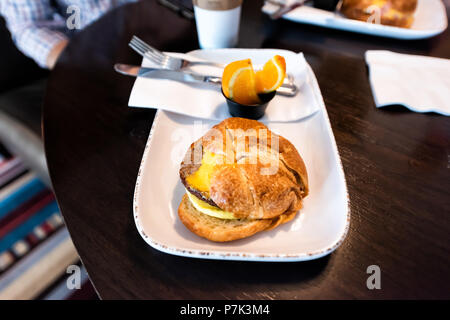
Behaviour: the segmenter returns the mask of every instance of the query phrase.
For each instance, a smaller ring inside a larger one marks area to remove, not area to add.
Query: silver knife
[[[139,77],[158,79],[167,79],[181,82],[202,83],[209,83],[219,85],[221,85],[221,78],[216,76],[204,75],[192,72],[181,71],[177,71],[165,69],[150,68],[131,65],[125,64],[115,64],[114,69],[119,73],[130,76]],[[288,96],[295,96],[297,92],[297,87],[293,84],[283,84],[283,86],[278,89],[277,93]]]
[[[115,64],[114,69],[118,72],[122,74],[131,76],[148,78],[161,79],[167,79],[182,82],[212,83],[221,85],[221,78],[213,76],[203,75],[196,73],[181,71],[176,71],[165,69],[149,68],[130,65],[124,64]]]

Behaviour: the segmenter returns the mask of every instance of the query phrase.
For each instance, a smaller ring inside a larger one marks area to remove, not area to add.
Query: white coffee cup
[[[242,0],[193,0],[196,24],[200,47],[204,49],[225,48],[235,47],[238,42],[238,38]]]

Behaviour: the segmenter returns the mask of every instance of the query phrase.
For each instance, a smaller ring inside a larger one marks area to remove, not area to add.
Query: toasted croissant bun
[[[293,219],[297,213],[295,210],[271,219],[241,219],[229,220],[221,219],[204,214],[194,208],[187,195],[185,194],[179,207],[178,212],[181,221],[189,230],[198,235],[212,241],[220,242],[224,242],[236,240],[248,237],[258,232],[266,230],[270,230]]]
[[[257,121],[240,118],[229,118],[215,126],[200,139],[191,145],[180,167],[180,179],[189,193],[213,209],[231,214],[235,219],[223,219],[202,213],[192,206],[188,197],[184,197],[178,211],[181,221],[192,231],[201,236],[214,241],[229,241],[249,236],[260,231],[272,228],[293,218],[302,205],[302,200],[308,193],[308,179],[304,162],[295,148],[288,140],[271,132],[267,127]]]
[[[417,6],[417,0],[343,0],[341,11],[347,18],[354,19],[366,22],[376,22],[376,13],[371,8],[374,6],[379,8],[379,13],[380,23],[384,25],[388,25],[406,28],[410,28],[414,20],[414,16],[413,16]]]

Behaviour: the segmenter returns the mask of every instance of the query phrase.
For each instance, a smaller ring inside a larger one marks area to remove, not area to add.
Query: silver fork
[[[297,0],[288,5],[286,5],[285,1],[267,0],[265,1],[268,2],[279,6],[279,7],[274,13],[270,14],[270,18],[274,20],[276,20],[280,18],[284,15],[297,8],[298,7],[303,6],[303,5],[312,0]]]
[[[175,70],[179,70],[185,67],[192,65],[207,65],[222,68],[226,66],[223,64],[207,61],[197,61],[184,58],[185,59],[170,56],[164,53],[149,45],[145,42],[136,36],[133,36],[132,40],[130,41],[129,46],[135,51],[143,57],[150,60],[164,69]],[[297,88],[294,83],[293,75],[287,74],[284,82],[282,87],[288,88],[296,92]]]
[[[142,40],[137,37],[138,36],[133,36],[132,40],[130,41],[129,46],[142,56],[149,59],[163,68],[163,69],[178,70],[191,65],[207,65],[222,68],[226,66],[223,64],[207,61],[197,61],[184,58],[185,59],[170,56],[164,53],[149,45]]]

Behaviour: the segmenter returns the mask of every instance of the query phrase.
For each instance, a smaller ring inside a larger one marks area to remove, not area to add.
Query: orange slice
[[[264,66],[262,70],[256,72],[256,89],[258,93],[267,93],[272,92],[278,89],[282,84],[284,80],[286,73],[286,64],[285,60],[282,56],[276,55],[267,62]]]
[[[238,103],[248,105],[260,103],[260,100],[256,91],[256,86],[255,73],[250,59],[246,59],[233,62],[227,65],[224,70],[222,78],[222,90],[226,97]]]

